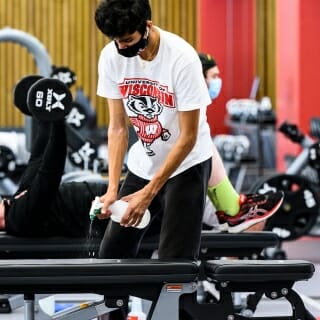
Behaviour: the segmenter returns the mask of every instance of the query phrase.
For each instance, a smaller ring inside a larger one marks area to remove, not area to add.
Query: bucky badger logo
[[[163,107],[156,98],[148,96],[139,96],[129,95],[127,105],[130,110],[138,116],[129,117],[133,125],[137,128],[136,131],[148,155],[151,156],[155,155],[154,151],[151,148],[152,143],[157,139],[160,138],[164,141],[167,141],[171,136],[170,132],[166,129],[164,129],[158,119],[158,115],[162,113]]]

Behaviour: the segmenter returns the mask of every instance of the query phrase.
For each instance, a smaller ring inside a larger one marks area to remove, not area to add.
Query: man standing
[[[127,258],[135,255],[144,231],[133,227],[139,224],[146,209],[150,209],[153,220],[162,210],[159,250],[159,258],[185,258],[196,259],[198,255],[203,212],[211,168],[212,142],[206,116],[206,107],[211,103],[198,54],[187,42],[178,36],[154,26],[151,19],[151,8],[148,0],[102,0],[97,8],[95,18],[98,28],[109,38],[113,40],[103,48],[99,61],[98,95],[107,98],[110,118],[108,133],[109,173],[109,184],[106,192],[100,199],[104,203],[100,218],[110,217],[109,207],[118,197],[128,202],[128,207],[120,225],[110,221],[100,248],[100,258]],[[118,189],[122,165],[128,144],[127,116],[135,128],[139,139],[130,149],[128,157],[128,172],[118,195]]]

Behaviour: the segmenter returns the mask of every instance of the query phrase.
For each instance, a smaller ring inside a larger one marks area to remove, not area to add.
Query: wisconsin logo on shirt
[[[167,87],[161,85],[157,82],[146,79],[135,79],[127,79],[121,84],[119,86],[121,93],[124,99],[128,99],[126,103],[127,107],[134,115],[129,117],[133,125],[135,126],[137,134],[145,149],[148,156],[154,156],[155,154],[151,147],[156,139],[160,139],[163,141],[169,140],[171,133],[163,127],[158,117],[162,112],[164,107],[175,108],[175,102],[174,95],[168,92]]]
[[[124,99],[127,99],[130,95],[139,96],[148,96],[156,98],[160,104],[164,107],[173,108],[176,106],[175,102],[175,98],[173,93],[168,91],[167,86],[162,85],[158,82],[143,78],[128,78],[123,81],[119,86],[120,91]]]

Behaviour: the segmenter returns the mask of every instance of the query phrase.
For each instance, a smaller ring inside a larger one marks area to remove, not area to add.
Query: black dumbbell
[[[25,114],[30,116],[34,116],[38,119],[44,121],[56,121],[63,120],[65,116],[69,113],[72,107],[72,96],[68,87],[62,82],[58,80],[49,78],[44,78],[38,75],[30,75],[21,79],[16,85],[14,89],[14,103],[18,108],[21,111]]]
[[[69,114],[73,106],[72,97],[70,90],[64,83],[59,80],[48,78],[41,78],[37,81],[34,81],[34,76],[29,76],[22,79],[23,85],[19,82],[16,86],[14,92],[15,102],[18,96],[27,97],[25,102],[20,97],[19,104],[19,109],[25,113],[33,116],[41,121],[48,122],[61,121],[65,121],[65,117]],[[77,158],[77,160],[71,162],[75,165],[80,167],[93,161],[97,156],[97,148],[90,141],[86,141],[67,121],[66,124],[67,144],[71,150],[70,154],[75,155],[71,158]],[[28,89],[27,83],[31,84],[30,88]]]
[[[33,84],[28,91],[27,98],[27,106],[32,115],[36,118],[42,121],[49,121],[51,122],[64,120],[65,116],[69,113],[72,107],[72,95],[67,85],[59,80],[54,79],[50,78],[42,78]]]
[[[45,121],[56,121],[64,119],[67,114],[69,114],[74,105],[71,94],[67,86],[59,80],[53,79],[42,79],[32,85],[28,92],[27,103],[29,109],[34,116],[40,120]],[[74,165],[78,167],[90,167],[92,162],[97,156],[97,151],[95,146],[91,142],[86,140],[68,123],[66,123],[67,144],[70,147],[69,158]],[[55,98],[53,102],[53,97]]]
[[[24,77],[15,85],[13,97],[14,103],[17,108],[25,115],[32,116],[32,114],[28,106],[27,101],[28,93],[33,84],[42,79],[45,79],[39,75],[29,75]],[[66,122],[70,124],[73,127],[78,130],[82,128],[87,120],[87,116],[83,107],[78,103],[72,100],[70,111],[68,110],[66,111],[67,117]]]
[[[43,78],[41,75],[29,75],[22,78],[16,85],[14,89],[14,103],[23,114],[31,116],[30,111],[27,106],[27,97],[28,91],[34,83]],[[53,65],[52,68],[52,72],[50,76],[53,79],[59,80],[64,83],[65,83],[67,87],[71,87],[75,83],[77,78],[75,73],[70,68],[62,66],[63,67],[57,67]]]

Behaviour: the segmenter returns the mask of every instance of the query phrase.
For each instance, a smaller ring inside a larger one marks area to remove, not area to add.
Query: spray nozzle
[[[91,221],[95,219],[96,215],[101,213],[101,209],[103,204],[100,202],[100,198],[97,196],[96,196],[93,202],[90,210],[89,215]]]

